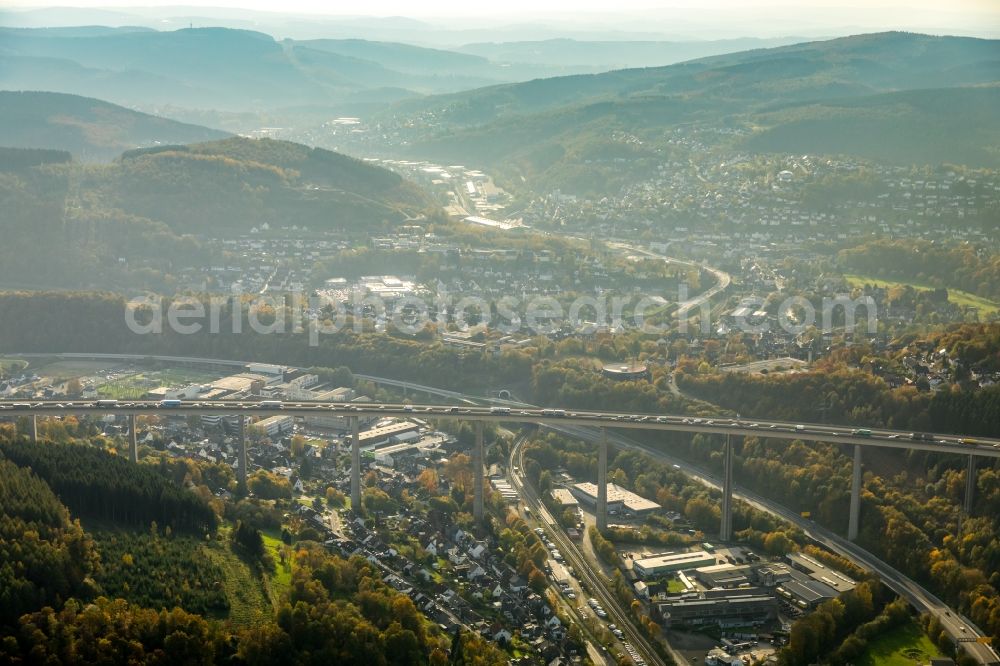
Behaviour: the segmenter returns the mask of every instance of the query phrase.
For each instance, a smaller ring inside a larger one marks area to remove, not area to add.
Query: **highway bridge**
[[[722,536],[727,541],[731,536],[732,440],[734,436],[755,436],[788,440],[814,440],[854,446],[854,461],[849,536],[852,540],[857,537],[860,500],[862,449],[876,447],[918,450],[967,456],[970,471],[974,472],[976,457],[1000,458],[1000,440],[877,429],[862,429],[822,424],[724,418],[708,419],[677,415],[623,413],[619,412],[527,407],[385,403],[279,401],[275,400],[234,400],[204,401],[156,400],[124,401],[107,400],[87,401],[0,401],[0,416],[31,416],[32,435],[37,436],[36,417],[72,414],[123,414],[131,418],[143,414],[272,416],[278,413],[299,418],[321,413],[346,417],[352,425],[352,500],[360,500],[358,435],[359,417],[414,417],[471,421],[478,424],[476,452],[481,456],[482,422],[507,422],[549,425],[599,427],[606,433],[607,428],[693,433],[724,436],[726,441]],[[600,443],[598,486],[598,524],[606,527],[606,458],[607,436]],[[246,475],[245,453],[241,453],[240,479]],[[974,483],[967,486],[966,506],[970,506]],[[478,474],[476,497],[481,501],[482,479]],[[477,500],[477,518],[481,518],[481,508]]]
[[[359,423],[363,416],[472,421],[476,424],[472,464],[480,472],[474,475],[474,518],[481,521],[484,516],[483,423],[494,422],[537,424],[560,429],[578,427],[599,429],[597,523],[601,529],[607,528],[607,476],[608,428],[717,435],[725,437],[721,539],[725,541],[732,539],[733,437],[757,436],[788,440],[816,440],[854,446],[854,456],[848,538],[854,540],[858,533],[862,450],[867,447],[910,449],[968,456],[970,472],[965,505],[970,506],[976,458],[1000,458],[1000,440],[952,435],[934,435],[882,429],[862,429],[811,423],[723,418],[709,419],[678,415],[644,414],[520,406],[494,406],[358,402],[322,402],[258,400],[187,401],[175,400],[94,400],[0,401],[0,417],[28,417],[32,437],[37,439],[37,418],[51,416],[121,414],[130,419],[130,457],[137,460],[135,416],[149,414],[184,416],[210,414],[238,415],[240,427],[238,480],[245,486],[248,467],[246,455],[246,417],[282,415],[304,417],[321,413],[346,417],[351,428],[351,506],[361,506]]]
[[[546,409],[511,401],[488,399],[495,407],[474,406],[483,398],[407,381],[357,374],[357,378],[409,391],[461,401],[462,405],[412,405],[408,404],[279,402],[256,400],[168,403],[144,401],[97,405],[95,401],[38,401],[0,402],[0,416],[27,416],[34,435],[36,417],[74,413],[120,413],[129,415],[133,437],[130,448],[133,459],[137,457],[134,416],[152,413],[269,415],[280,414],[299,415],[315,414],[317,410],[346,414],[352,422],[353,442],[358,442],[356,416],[369,415],[468,420],[537,423],[594,441],[599,447],[599,520],[606,525],[606,469],[608,429],[638,429],[726,435],[726,471],[717,485],[702,472],[688,470],[685,462],[673,459],[694,478],[719,487],[723,493],[722,539],[731,539],[732,475],[732,437],[752,435],[784,440],[816,440],[853,445],[854,455],[849,530],[850,541],[857,537],[860,497],[862,449],[871,446],[967,455],[968,467],[965,509],[971,509],[977,458],[1000,458],[1000,440],[888,430],[752,419],[702,419],[681,415],[632,414],[604,411]],[[918,585],[862,549],[774,503],[742,491],[743,499],[763,510],[781,516],[817,536],[822,543],[878,572],[894,590],[908,598],[920,610],[935,614],[957,641],[975,641],[983,635],[971,622],[951,612],[946,605]],[[245,361],[193,357],[82,353],[48,353],[44,354],[15,354],[21,358],[50,358],[136,362],[156,362],[236,368],[247,366]],[[990,646],[970,642],[965,648],[980,664],[1000,664],[1000,659]],[[352,445],[352,501],[360,501],[360,452]],[[245,418],[241,418],[239,478],[245,483],[246,459]],[[483,514],[483,475],[476,475],[474,512],[479,519]],[[472,462],[482,468],[482,428],[478,427]],[[616,446],[637,446],[660,458],[668,455],[614,435]]]

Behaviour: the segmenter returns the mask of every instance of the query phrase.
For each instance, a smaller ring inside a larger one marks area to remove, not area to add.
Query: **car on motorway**
[[[803,432],[806,431],[806,427],[801,424],[799,424],[794,426],[794,430],[799,432]]]
[[[854,429],[850,432],[854,436],[869,438],[872,437],[872,431],[869,429],[864,429],[858,428],[860,429]]]
[[[283,408],[283,403],[279,400],[263,400],[258,403],[259,408],[278,409]]]
[[[159,407],[164,408],[177,408],[181,406],[181,401],[177,399],[165,399],[158,403]]]
[[[114,407],[118,406],[118,401],[114,399],[98,399],[94,404],[95,407]]]

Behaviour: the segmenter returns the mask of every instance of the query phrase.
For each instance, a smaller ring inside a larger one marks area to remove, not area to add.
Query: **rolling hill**
[[[833,150],[852,136],[851,117],[865,125],[842,147],[862,146],[867,157],[933,162],[971,156],[976,163],[995,164],[996,155],[982,149],[973,155],[960,146],[972,146],[994,132],[1000,120],[988,113],[992,91],[962,88],[959,94],[970,106],[959,116],[948,113],[949,91],[928,92],[906,98],[903,92],[991,84],[1000,80],[1000,41],[899,33],[880,33],[711,57],[664,67],[624,70],[498,86],[457,94],[402,101],[392,109],[392,114],[434,120],[415,130],[409,153],[447,161],[478,155],[488,165],[519,163],[530,173],[542,156],[546,168],[573,168],[573,160],[616,130],[654,139],[664,130],[685,123],[708,127],[736,127],[762,137],[750,136],[746,147],[757,150]],[[894,122],[892,142],[876,142],[879,114],[885,123]],[[825,126],[832,133],[824,145],[817,139],[799,148],[795,136],[820,134]],[[918,141],[953,131],[954,141]],[[979,125],[955,121],[973,117]],[[819,123],[811,132],[805,122]]]
[[[249,233],[252,228],[304,227],[316,233],[335,228],[359,234],[375,234],[436,207],[421,189],[392,172],[337,153],[288,142],[234,137],[189,145],[165,145],[128,151],[109,164],[89,165],[68,162],[66,152],[0,149],[0,157],[11,166],[0,170],[0,198],[4,212],[4,243],[0,244],[0,282],[6,286],[41,288],[93,287],[119,290],[171,288],[170,276],[178,267],[209,264],[218,257],[205,247],[204,238],[225,238]]]
[[[457,51],[482,57],[497,62],[516,64],[530,64],[602,71],[613,69],[662,66],[709,56],[797,43],[803,40],[789,37],[787,38],[759,39],[750,38],[704,41],[589,41],[563,38],[535,41],[497,42],[485,42],[462,45]]]
[[[1000,85],[907,91],[789,106],[779,111],[756,114],[753,121],[763,128],[743,144],[753,152],[771,152],[851,155],[897,163],[931,164],[947,162],[972,166],[997,168],[1000,164],[1000,120],[996,111],[1000,107]]]
[[[388,88],[405,90],[409,96],[456,91],[562,73],[566,68],[530,64],[513,66],[497,64],[479,56],[397,43],[347,39],[285,40],[280,42],[260,31],[223,28],[187,28],[171,31],[90,26],[74,28],[0,28],[0,89],[48,90],[99,97],[121,104],[146,108],[170,104],[176,107],[238,111],[264,110],[314,104],[340,105],[354,101],[359,93]]]
[[[110,160],[126,149],[162,144],[182,144],[224,138],[227,133],[198,126],[181,123],[134,111],[96,99],[60,93],[0,91],[0,146],[64,150],[85,161]]]
[[[233,138],[207,143],[129,151],[107,171],[102,188],[109,200],[124,212],[163,222],[177,233],[218,234],[232,231],[243,232],[267,222],[271,226],[291,224],[316,229],[335,227],[363,228],[396,221],[433,205],[421,190],[392,172],[334,152],[285,141]]]

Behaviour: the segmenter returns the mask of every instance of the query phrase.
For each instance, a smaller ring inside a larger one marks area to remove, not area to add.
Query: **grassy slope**
[[[868,649],[858,662],[856,666],[911,666],[928,663],[932,657],[942,656],[940,652],[920,629],[916,622],[911,622],[879,637],[869,643]]]
[[[229,618],[236,625],[247,625],[263,617],[270,617],[272,610],[272,604],[267,595],[261,581],[247,564],[230,549],[229,529],[219,531],[223,536],[221,540],[212,542],[202,549],[202,554],[210,559],[225,572],[223,585],[231,606]]]
[[[1000,304],[967,292],[948,288],[949,301],[962,307],[973,307],[979,310],[981,318],[992,315],[1000,311]],[[864,275],[852,274],[845,274],[845,277],[852,286],[872,285],[877,287],[886,288],[909,286],[916,290],[927,291],[935,288],[921,283],[892,281]]]

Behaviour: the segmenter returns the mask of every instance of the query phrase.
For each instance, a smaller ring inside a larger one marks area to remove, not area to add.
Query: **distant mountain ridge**
[[[59,93],[26,91],[0,91],[0,147],[64,150],[84,161],[106,161],[112,159],[125,150],[161,144],[180,144],[220,139],[230,135],[226,132],[178,122],[135,111],[96,99]]]
[[[710,57],[663,67],[624,70],[489,87],[473,91],[399,102],[386,115],[434,119],[434,126],[416,133],[408,145],[409,155],[449,161],[477,154],[485,165],[520,164],[531,174],[543,163],[546,170],[574,169],[573,159],[613,130],[650,135],[681,124],[738,128],[751,134],[746,147],[804,152],[808,149],[849,153],[856,149],[869,157],[927,162],[968,159],[982,166],[998,164],[995,151],[971,148],[980,140],[996,136],[1000,115],[989,112],[994,91],[960,88],[1000,83],[1000,40],[932,36],[906,33],[877,33]],[[882,153],[870,137],[878,135],[875,108],[884,104],[883,116],[896,114],[892,145]],[[814,134],[798,148],[791,125],[811,119]],[[947,110],[947,89],[959,90],[966,107],[956,116]],[[954,130],[954,141],[920,141],[928,134],[941,135]],[[907,100],[902,92],[938,89]],[[830,130],[830,141],[817,141],[815,133]],[[976,119],[978,124],[956,121],[958,117]],[[852,135],[850,122],[863,123]],[[935,96],[946,103],[930,103]]]
[[[471,46],[461,48],[495,53],[499,61],[473,53],[392,42],[350,39],[277,40],[257,30],[214,27],[185,28],[163,32],[140,27],[86,26],[53,28],[0,28],[0,88],[46,90],[99,97],[116,103],[145,108],[164,106],[232,111],[265,110],[317,104],[345,107],[364,101],[371,91],[389,88],[403,91],[409,97],[469,90],[499,84],[579,73],[595,73],[618,67],[667,64],[692,57],[725,52],[754,45],[772,45],[790,40],[730,40],[703,43],[663,42],[578,42],[571,40]],[[535,55],[520,59],[508,58],[512,51]]]

